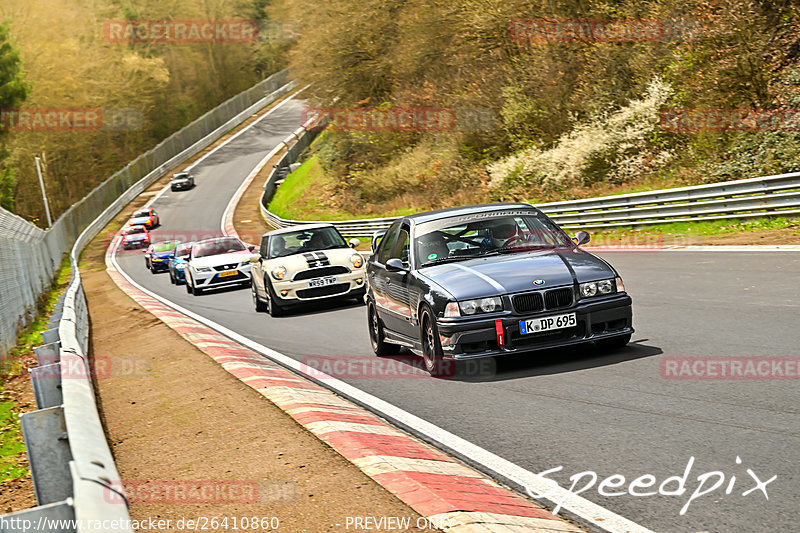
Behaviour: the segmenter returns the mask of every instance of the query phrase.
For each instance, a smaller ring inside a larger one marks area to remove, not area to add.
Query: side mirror
[[[374,254],[381,240],[388,230],[377,230],[373,235],[371,241],[371,249]]]
[[[361,241],[357,238],[353,238],[348,241],[349,246],[354,249],[358,248],[359,245],[360,247]]]
[[[257,248],[255,245],[251,244],[248,246],[249,251],[254,252],[258,249]]]
[[[386,262],[385,267],[387,271],[392,272],[406,272],[407,268],[399,258],[391,258]]]
[[[573,241],[578,245],[582,245],[588,243],[590,240],[590,234],[585,231],[580,231],[576,233],[575,237],[573,237]]]
[[[251,263],[255,263],[259,262],[261,258],[260,254],[254,254],[250,256],[250,259]]]

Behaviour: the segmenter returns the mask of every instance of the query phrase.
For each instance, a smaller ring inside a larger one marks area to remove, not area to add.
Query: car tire
[[[597,346],[604,349],[617,349],[625,347],[629,343],[631,339],[632,334],[628,334],[623,336],[615,337],[608,339],[603,339],[596,341]]]
[[[284,315],[284,308],[276,303],[276,297],[273,289],[270,282],[265,279],[265,287],[269,297],[267,304],[267,311],[271,317],[279,317]]]
[[[254,281],[251,280],[251,290],[254,304],[255,312],[262,312],[267,311],[267,305],[258,297]]]
[[[173,269],[170,269],[168,270],[169,274],[170,282],[172,285],[176,285],[177,283],[176,279],[172,270]]]
[[[425,367],[431,376],[436,377],[442,377],[451,374],[450,369],[450,361],[444,359],[443,352],[439,338],[435,319],[432,310],[425,304],[420,315],[420,336]]]
[[[370,301],[368,304],[368,321],[369,335],[371,346],[375,355],[379,356],[395,355],[399,353],[401,346],[386,342],[382,323],[377,313],[375,305]]]
[[[171,187],[171,191],[174,192],[178,190],[174,187]]]

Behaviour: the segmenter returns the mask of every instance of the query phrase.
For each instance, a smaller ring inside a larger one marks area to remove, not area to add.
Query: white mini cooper
[[[354,238],[348,244],[336,228],[328,223],[296,226],[269,232],[262,236],[259,253],[252,256],[251,287],[256,311],[267,311],[273,316],[279,316],[287,307],[316,300],[336,298],[354,298],[362,303],[365,292],[365,262],[363,256],[354,250],[361,242]]]

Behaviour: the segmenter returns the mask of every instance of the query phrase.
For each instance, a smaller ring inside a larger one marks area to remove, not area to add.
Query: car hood
[[[358,270],[350,263],[349,259],[356,251],[348,247],[341,247],[343,248],[330,249],[313,252],[298,253],[268,260],[268,267],[272,268],[279,265],[284,266],[287,270],[290,276],[294,273],[303,270],[332,265],[342,265],[354,271],[364,269],[365,262],[362,262],[362,267]]]
[[[227,253],[191,259],[191,265],[194,267],[202,266],[207,267],[211,267],[236,264],[237,265],[244,260],[250,258],[252,254],[253,253],[248,250]]]
[[[190,179],[188,177],[185,177],[181,178],[177,178],[171,179],[171,183],[184,183],[189,182]]]
[[[137,233],[139,234],[132,234],[124,235],[123,238],[128,241],[136,241],[143,240],[147,239],[147,235],[142,233]]]
[[[580,250],[561,249],[479,258],[423,268],[418,272],[433,281],[459,300],[509,293],[514,293],[566,285],[571,285],[575,282],[585,282],[616,277],[616,273],[605,261],[587,252]],[[534,280],[544,280],[541,285],[534,284]]]

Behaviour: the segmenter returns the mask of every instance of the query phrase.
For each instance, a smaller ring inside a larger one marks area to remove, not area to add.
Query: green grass
[[[334,180],[325,174],[324,170],[316,156],[312,156],[300,166],[297,170],[290,174],[278,188],[268,206],[269,211],[282,218],[294,220],[345,220],[377,217],[402,216],[415,212],[413,208],[401,209],[379,215],[367,215],[347,212],[329,204],[330,200],[330,191],[335,190],[336,184]]]
[[[385,213],[366,215],[357,214],[337,209],[330,201],[330,192],[335,189],[336,184],[332,178],[326,175],[316,156],[312,156],[294,172],[290,174],[278,189],[269,205],[269,210],[282,218],[297,220],[342,220],[377,217],[403,216],[418,211],[412,207]],[[638,227],[623,227],[607,230],[591,230],[594,235],[612,238],[634,234],[681,235],[701,235],[708,236],[734,233],[784,229],[800,224],[800,217],[773,216],[748,219],[737,219],[688,222],[679,222]],[[606,192],[605,195],[629,194],[635,192],[644,192],[657,188],[658,182],[632,185],[618,190]],[[796,235],[800,236],[800,230],[791,230]],[[536,204],[538,199],[529,199],[530,203]]]
[[[25,458],[25,446],[22,437],[21,428],[13,401],[0,402],[0,483],[12,479],[30,476],[28,469],[21,464]]]
[[[0,400],[9,400],[3,392],[3,383],[7,376],[16,376],[27,373],[23,358],[32,356],[33,347],[42,343],[42,332],[46,330],[49,318],[61,292],[66,288],[70,275],[68,255],[65,255],[50,289],[44,292],[37,303],[37,315],[31,324],[22,331],[18,337],[16,346],[10,349],[8,357],[4,359],[0,371]],[[16,403],[12,401],[0,401],[0,483],[6,480],[23,477],[29,477],[30,473],[24,463],[26,455]]]

